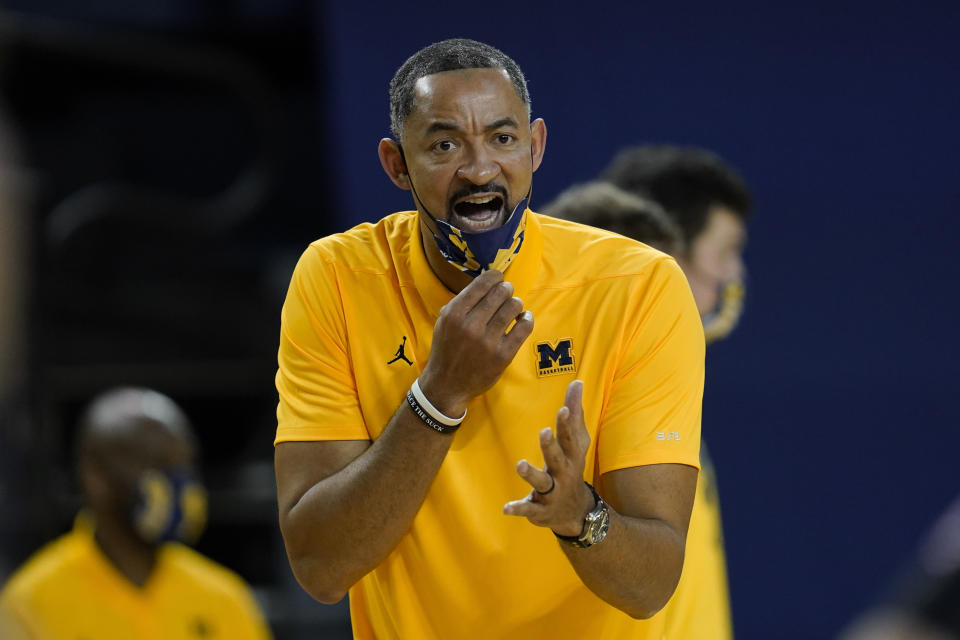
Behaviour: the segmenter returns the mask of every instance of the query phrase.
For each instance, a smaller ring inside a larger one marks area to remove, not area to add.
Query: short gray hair
[[[434,43],[418,51],[405,61],[392,78],[389,88],[391,132],[399,143],[405,122],[414,107],[414,86],[420,78],[442,72],[455,70],[488,68],[503,69],[508,75],[518,95],[527,107],[528,116],[530,114],[531,102],[524,74],[515,61],[501,51],[489,45],[474,40],[458,38]]]

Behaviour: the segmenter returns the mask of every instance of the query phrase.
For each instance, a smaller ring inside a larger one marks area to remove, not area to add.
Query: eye
[[[499,144],[504,145],[509,144],[515,140],[515,138],[512,134],[502,133],[496,136],[496,140]]]
[[[441,152],[448,152],[452,151],[456,148],[454,142],[450,140],[446,139],[436,142],[433,146],[433,150]]]

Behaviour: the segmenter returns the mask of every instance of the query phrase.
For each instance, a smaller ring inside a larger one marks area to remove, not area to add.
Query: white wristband
[[[426,397],[419,386],[418,378],[412,383],[411,390],[416,400],[430,417],[442,424],[448,426],[457,426],[464,420],[467,413],[465,409],[463,415],[458,418],[452,418],[447,416],[434,407]]]

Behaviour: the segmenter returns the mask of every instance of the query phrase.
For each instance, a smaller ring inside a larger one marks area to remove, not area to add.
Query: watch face
[[[603,540],[607,533],[609,528],[609,513],[605,508],[602,514],[598,521],[593,541],[594,545],[602,540]]]
[[[587,547],[598,543],[603,540],[606,535],[609,528],[609,513],[605,504],[602,500],[598,500],[596,507],[587,517],[588,524],[587,529],[581,540]]]

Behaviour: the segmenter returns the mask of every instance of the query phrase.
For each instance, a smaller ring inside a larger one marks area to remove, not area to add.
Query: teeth
[[[492,196],[474,197],[467,198],[461,201],[462,202],[474,204],[485,204],[494,200],[497,196],[490,195]]]

